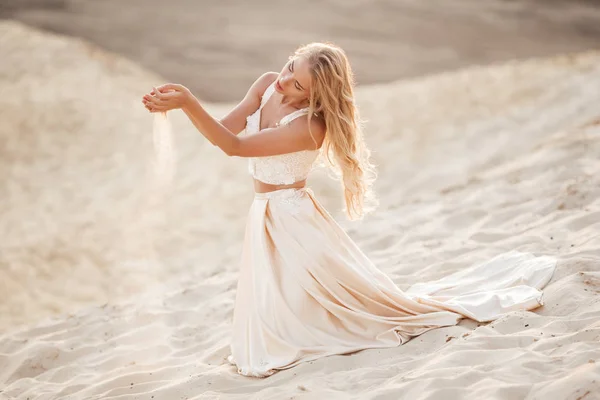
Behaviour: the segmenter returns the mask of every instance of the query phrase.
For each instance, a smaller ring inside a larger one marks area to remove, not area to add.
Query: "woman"
[[[332,218],[306,186],[306,179],[319,154],[324,155],[342,183],[347,216],[352,219],[362,218],[368,202],[374,204],[371,187],[375,172],[362,136],[353,91],[353,75],[345,53],[333,44],[313,43],[299,48],[279,73],[268,72],[256,80],[243,100],[224,119],[218,120],[208,114],[197,99],[184,86],[168,84],[155,89],[142,100],[150,112],[163,112],[180,107],[204,136],[228,155],[249,158],[249,173],[254,177],[255,197],[248,216],[234,311],[230,363],[236,365],[239,374],[264,378],[277,371],[324,356],[350,353],[365,349],[397,346],[431,329],[454,325],[466,317],[479,321],[490,321],[509,311],[535,309],[543,304],[541,288],[551,279],[555,266],[555,259],[516,252],[504,253],[485,263],[468,268],[439,280],[415,285],[405,292],[399,289],[388,276],[378,270]],[[246,135],[236,136],[245,129]]]

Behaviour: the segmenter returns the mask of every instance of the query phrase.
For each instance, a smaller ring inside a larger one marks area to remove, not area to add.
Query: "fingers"
[[[159,100],[154,97],[147,95],[143,98],[142,102],[147,110],[151,112],[160,111],[167,111],[172,109],[174,107],[172,107],[166,102]]]
[[[165,112],[170,111],[170,109],[165,107],[157,107],[149,110],[151,113],[160,112]]]
[[[159,92],[157,93],[175,92],[179,92],[183,91],[183,86],[178,84],[176,84],[168,83],[157,87],[153,87],[154,91]]]
[[[157,112],[166,112],[171,110],[173,108],[162,106],[160,106],[146,105],[146,109],[150,112],[152,113]]]
[[[146,108],[150,108],[165,107],[169,109],[173,108],[173,104],[170,100],[170,96],[164,97],[162,99],[157,96],[149,95],[144,95],[142,101]]]
[[[170,104],[171,100],[176,100],[178,96],[178,92],[159,93],[156,88],[150,94],[144,95],[143,100],[151,103],[157,105],[161,105],[165,106]]]
[[[156,93],[152,92],[151,95],[155,97],[158,101],[168,101],[168,100],[177,98],[180,95],[176,92],[160,93]]]
[[[145,95],[143,98],[144,101],[153,105],[162,106],[167,105],[169,104],[168,99],[163,98],[163,99],[158,98],[157,96],[149,95]]]
[[[143,96],[142,102],[146,108],[151,112],[165,112],[175,108],[180,92],[184,90],[183,86],[176,84],[167,84],[156,87],[153,87],[153,89],[150,93]]]
[[[155,87],[153,87],[153,91],[152,89],[151,94],[157,98],[157,99],[161,99],[163,98],[163,94],[160,91],[160,90]]]
[[[170,107],[160,106],[154,106],[150,105],[145,108],[150,112],[164,112],[169,111],[173,108]]]

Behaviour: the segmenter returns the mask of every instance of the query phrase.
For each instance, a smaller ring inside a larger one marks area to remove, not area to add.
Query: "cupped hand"
[[[188,88],[179,84],[166,84],[157,87],[153,87],[153,89],[150,93],[143,96],[142,102],[144,105],[151,113],[156,112],[165,112],[171,110],[185,107],[193,96]]]

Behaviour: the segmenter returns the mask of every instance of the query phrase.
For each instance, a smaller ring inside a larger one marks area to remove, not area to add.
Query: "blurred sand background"
[[[1,0],[0,18],[10,18],[54,32],[80,37],[114,53],[121,54],[170,81],[186,84],[200,97],[209,101],[239,101],[253,81],[265,71],[279,71],[284,61],[298,45],[314,41],[333,40],[349,53],[359,84],[385,83],[401,78],[420,76],[477,64],[486,64],[518,58],[538,57],[597,48],[600,40],[600,9],[598,1],[498,0],[425,1],[405,0],[284,0],[272,1],[126,0]]]
[[[101,1],[2,2],[0,29],[0,233],[0,397],[31,399],[181,398],[414,399],[593,399],[600,393],[600,74],[600,15],[592,3],[556,2],[432,2],[426,7],[416,2],[279,2],[263,7],[249,3],[146,2]],[[154,179],[153,117],[141,105],[141,95],[166,80],[190,85],[216,117],[225,114],[263,70],[279,70],[289,53],[300,43],[329,39],[346,48],[359,78],[357,100],[367,123],[367,139],[380,170],[376,189],[381,199],[381,209],[358,224],[343,220],[339,187],[318,170],[309,181],[321,201],[374,262],[402,288],[439,277],[512,249],[557,256],[560,264],[545,291],[545,306],[533,312],[516,312],[488,325],[465,320],[458,326],[431,331],[398,348],[325,358],[259,381],[239,376],[225,362],[245,218],[253,194],[244,159],[228,158],[205,140],[179,111],[170,113],[177,167],[172,185],[164,188]],[[167,37],[155,30],[160,23],[168,25]]]

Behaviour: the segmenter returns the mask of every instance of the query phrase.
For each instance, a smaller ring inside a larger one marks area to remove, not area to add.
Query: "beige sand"
[[[442,276],[511,249],[558,256],[559,265],[551,283],[545,289],[545,306],[533,312],[516,312],[487,325],[466,320],[458,326],[429,332],[400,347],[326,358],[259,380],[239,376],[225,363],[244,220],[253,194],[244,159],[229,159],[198,134],[180,111],[171,114],[177,157],[176,174],[169,192],[153,180],[152,117],[141,107],[140,95],[163,79],[82,42],[40,33],[15,23],[1,23],[0,42],[7,61],[0,64],[1,211],[0,275],[0,397],[26,399],[153,399],[349,399],[593,399],[600,393],[600,153],[600,53],[596,52],[482,67],[358,89],[358,100],[367,124],[368,141],[381,168],[377,187],[382,203],[380,210],[358,224],[343,220],[339,188],[320,171],[310,180],[316,194],[376,264],[402,288]],[[221,114],[230,106],[207,105],[212,113]]]

